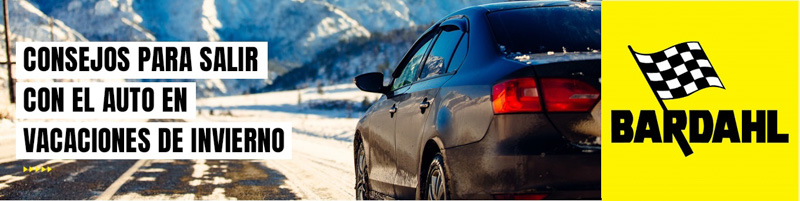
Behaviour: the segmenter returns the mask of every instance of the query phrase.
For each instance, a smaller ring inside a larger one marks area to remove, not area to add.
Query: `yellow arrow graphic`
[[[23,166],[23,172],[50,172],[52,171],[52,167],[49,166],[45,167],[29,167]]]

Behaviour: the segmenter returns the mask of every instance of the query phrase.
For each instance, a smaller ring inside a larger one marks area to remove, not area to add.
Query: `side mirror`
[[[359,75],[354,78],[354,83],[360,90],[368,92],[383,93],[387,90],[383,85],[383,81],[384,77],[383,73],[379,72],[373,72]]]

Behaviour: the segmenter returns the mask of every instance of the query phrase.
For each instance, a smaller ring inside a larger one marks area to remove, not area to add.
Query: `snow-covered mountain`
[[[68,26],[83,34],[86,38],[92,41],[153,41],[157,39],[140,24],[143,18],[135,12],[132,6],[133,0],[35,0],[34,2],[42,12],[46,14],[62,21]]]
[[[11,41],[17,42],[30,41],[86,41],[87,39],[79,32],[71,28],[59,19],[53,19],[51,24],[51,18],[38,9],[28,1],[22,0],[8,0],[9,10],[9,21],[11,30],[10,35]],[[0,46],[0,61],[6,61],[5,48],[4,44]],[[4,27],[0,25],[0,40],[5,40]],[[12,55],[14,51],[14,43],[11,44]],[[2,8],[1,3],[0,8]],[[0,24],[2,24],[1,19]]]
[[[411,27],[375,34],[369,38],[358,38],[347,42],[343,41],[336,45],[321,51],[309,62],[298,68],[275,78],[272,84],[262,89],[258,89],[253,92],[284,90],[311,87],[324,86],[342,83],[352,83],[352,78],[359,74],[370,72],[382,72],[389,75],[395,66],[417,38],[427,29],[429,25],[417,25]]]
[[[217,17],[217,10],[213,0],[195,0],[191,1],[183,0],[175,1],[135,1],[133,5],[134,9],[144,17],[143,26],[153,33],[159,41],[219,41],[220,38],[215,29],[221,28],[221,24]]]
[[[9,10],[9,17],[11,46],[12,61],[15,61],[14,56],[15,47],[13,42],[34,41],[87,41],[87,39],[79,32],[71,28],[59,19],[52,19],[41,11],[33,4],[25,0],[8,0]],[[5,30],[4,26],[0,26],[0,62],[6,62],[6,57],[5,44],[1,42],[5,40]],[[4,103],[8,101],[7,84],[0,84],[0,103]],[[7,83],[7,69],[5,65],[0,65],[0,83]],[[2,4],[0,4],[0,9],[2,9]],[[0,24],[3,24],[2,20],[0,20]]]
[[[145,40],[168,41],[269,41],[270,80],[198,80],[198,96],[208,96],[237,94],[262,90],[276,78],[285,73],[304,68],[304,71],[317,70],[320,77],[305,77],[291,86],[309,85],[310,80],[327,84],[349,80],[352,75],[375,69],[375,63],[390,67],[399,51],[403,51],[411,41],[396,42],[373,42],[381,45],[379,54],[343,52],[339,55],[321,54],[322,51],[360,41],[368,40],[377,34],[388,33],[395,30],[414,29],[428,25],[452,12],[465,7],[492,2],[500,0],[266,0],[166,0],[162,1],[148,0],[31,0],[44,14],[54,17],[92,41],[141,41]],[[334,60],[338,62],[325,66],[314,66],[308,64]],[[417,37],[404,37],[404,40],[412,40]],[[294,82],[290,80],[281,82]]]
[[[348,14],[372,32],[384,32],[396,29],[408,27],[416,25],[427,24],[440,19],[448,14],[463,8],[470,6],[488,3],[497,2],[497,0],[393,0],[329,0],[328,2]]]
[[[270,57],[281,61],[304,63],[311,60],[309,56],[342,40],[358,37],[369,37],[371,33],[382,32],[433,22],[448,14],[464,7],[497,1],[498,0],[453,0],[449,1],[429,0],[277,0],[259,1],[237,0],[177,0],[163,1],[141,0],[32,0],[46,14],[60,20],[93,41],[136,41],[147,40],[170,41],[270,41]]]
[[[369,37],[370,33],[360,23],[338,8],[323,1],[254,1],[220,0],[216,2],[218,14],[223,27],[216,29],[224,41],[269,41],[269,56],[281,60],[305,62],[310,60],[310,56],[320,50],[328,47],[340,41],[355,37]]]

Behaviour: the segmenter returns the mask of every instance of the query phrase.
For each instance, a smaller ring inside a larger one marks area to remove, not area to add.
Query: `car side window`
[[[467,54],[469,39],[469,33],[464,33],[464,34],[461,38],[460,42],[458,44],[447,69],[447,73],[455,72],[461,65],[465,59]]]
[[[453,30],[449,31],[441,30],[437,39],[433,46],[429,55],[424,63],[424,66],[420,75],[421,79],[434,76],[445,73],[445,72],[460,41],[463,35],[462,30]]]
[[[429,45],[434,40],[429,40],[422,46],[418,49],[407,63],[405,67],[399,77],[395,78],[392,87],[392,91],[397,89],[410,84],[415,81],[416,73],[419,72],[419,68],[421,65],[421,61],[424,57]]]

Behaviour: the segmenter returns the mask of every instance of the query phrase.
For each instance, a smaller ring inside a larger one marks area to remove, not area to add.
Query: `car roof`
[[[475,6],[475,8],[483,8],[488,12],[492,12],[504,10],[522,8],[539,7],[562,6],[567,6],[575,4],[582,3],[568,0],[545,0],[543,1],[524,1],[512,2],[494,3]],[[600,6],[600,2],[598,1],[583,2],[593,6]]]

